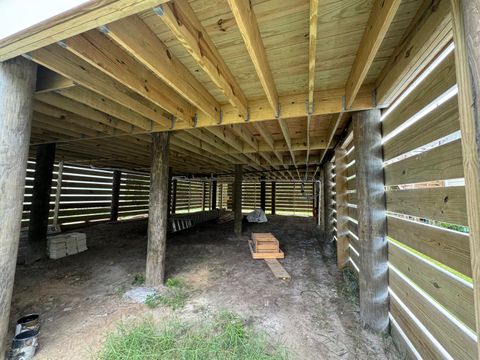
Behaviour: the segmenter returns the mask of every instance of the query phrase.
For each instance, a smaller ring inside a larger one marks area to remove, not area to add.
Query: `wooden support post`
[[[1,216],[0,237],[0,356],[2,359],[6,351],[7,335],[13,286],[20,233],[28,152],[29,146],[32,117],[32,109],[33,95],[35,90],[36,68],[35,64],[23,58],[16,58],[0,64],[0,190],[0,212]]]
[[[317,204],[318,209],[317,218],[317,225],[322,232],[323,232],[324,226],[324,214],[325,210],[324,205],[324,194],[323,177],[324,179],[323,172],[324,172],[323,168],[321,169],[320,170],[320,181],[315,183],[316,184],[317,192]]]
[[[177,181],[175,178],[172,183],[172,192],[171,209],[171,214],[175,214],[176,212],[176,204],[177,186]]]
[[[121,172],[117,170],[113,172],[112,193],[111,208],[110,221],[117,221],[118,219],[119,201],[120,192]]]
[[[217,180],[213,180],[211,184],[212,184],[212,190],[211,192],[212,196],[212,202],[211,209],[213,210],[217,208]]]
[[[169,167],[168,178],[168,197],[167,201],[168,207],[168,215],[170,216],[172,212],[172,194],[173,186],[172,182],[173,172],[173,167]]]
[[[57,182],[55,198],[54,212],[53,221],[53,225],[58,225],[59,212],[60,208],[60,201],[62,184],[63,176],[63,161],[60,161],[58,165],[57,178]]]
[[[271,186],[271,214],[274,215],[276,214],[276,182],[274,181],[272,181]]]
[[[150,175],[150,190],[149,209],[148,232],[147,265],[146,263],[146,285],[153,287],[162,285],[164,281],[165,261],[168,209],[168,194],[169,134],[168,132],[152,133],[152,161]]]
[[[242,236],[242,223],[243,219],[242,212],[242,194],[243,168],[241,164],[236,164],[235,167],[234,191],[234,231],[237,236]]]
[[[325,209],[323,217],[324,233],[324,241],[329,244],[333,243],[333,214],[334,206],[333,202],[332,185],[333,166],[331,162],[327,161],[324,166],[323,176],[324,198],[324,209]]]
[[[266,209],[266,186],[265,177],[261,177],[260,182],[260,207],[265,213]]]
[[[50,207],[50,200],[55,154],[55,143],[38,145],[36,151],[36,157],[34,181],[33,185],[31,207],[29,220],[28,239],[28,243],[26,259],[26,263],[30,264],[47,256],[47,240],[48,222]]]
[[[353,113],[353,128],[355,152],[357,195],[358,232],[360,248],[359,250],[361,262],[359,266],[360,312],[362,324],[366,327],[378,332],[387,331],[389,322],[388,311],[389,304],[388,293],[388,257],[386,233],[385,195],[384,184],[381,119],[380,110],[376,109]]]
[[[459,89],[458,97],[463,160],[468,222],[470,229],[470,248],[475,308],[476,330],[480,329],[480,189],[480,36],[480,0],[451,0],[455,49],[456,76]],[[480,342],[477,342],[477,351],[480,355]]]
[[[347,222],[348,224],[347,189],[347,183],[346,179],[347,175],[347,161],[346,150],[338,147],[335,151],[335,159],[336,179],[335,183],[336,201],[336,212],[337,244],[336,243],[337,251],[337,265],[340,269],[344,268],[348,261],[349,257],[349,250],[348,229]]]
[[[207,192],[207,181],[203,182],[202,197],[202,211],[205,211],[206,208],[209,207],[210,204],[207,204],[206,194]]]

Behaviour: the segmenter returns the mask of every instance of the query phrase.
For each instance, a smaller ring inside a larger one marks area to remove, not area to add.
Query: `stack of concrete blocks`
[[[87,250],[86,241],[86,234],[82,233],[74,232],[75,233],[62,234],[54,236],[47,237],[48,254],[51,259],[58,259],[67,256],[76,254]]]

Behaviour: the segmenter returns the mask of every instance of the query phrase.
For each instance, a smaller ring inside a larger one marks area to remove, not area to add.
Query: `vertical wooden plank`
[[[324,233],[325,225],[325,196],[324,175],[324,170],[323,166],[320,170],[320,172],[318,186],[317,191],[318,189],[318,209],[319,207],[318,215],[317,224],[319,227],[320,231]]]
[[[111,210],[110,217],[110,221],[117,221],[118,219],[119,200],[120,190],[121,175],[121,171],[117,170],[116,169],[113,173],[112,191]]]
[[[242,188],[243,168],[241,164],[236,164],[235,167],[234,193],[234,231],[237,236],[241,236],[242,232],[242,222],[243,218],[242,213]]]
[[[337,226],[337,265],[341,270],[347,264],[349,256],[349,250],[348,229],[347,225],[348,221],[347,192],[347,183],[346,179],[347,173],[347,161],[346,150],[338,147],[335,151],[336,178],[335,187],[336,196]]]
[[[0,349],[0,358],[5,354],[11,302],[20,233],[27,162],[32,116],[32,105],[36,76],[36,66],[24,58],[16,58],[0,64],[0,200],[1,225],[0,230]]]
[[[458,97],[462,148],[468,222],[469,228],[471,261],[474,295],[476,328],[480,330],[480,200],[480,73],[480,0],[451,0],[455,49],[457,82],[459,89]],[[480,355],[480,342],[477,342],[477,350]]]
[[[271,186],[271,214],[274,215],[276,214],[276,182],[274,181],[272,181]]]
[[[207,182],[205,181],[203,182],[202,191],[202,211],[206,211],[205,210],[207,206],[206,192]],[[209,207],[209,204],[208,205]]]
[[[357,198],[358,232],[360,247],[360,270],[359,277],[360,299],[360,314],[363,325],[377,332],[387,331],[389,322],[388,313],[388,258],[386,232],[385,196],[384,185],[383,162],[380,110],[376,109],[358,112],[353,114],[353,137],[355,149],[355,155]]]
[[[332,182],[331,178],[332,174],[333,166],[331,162],[327,161],[324,166],[323,173],[324,195],[324,206],[325,210],[323,218],[324,218],[324,241],[327,243],[333,243],[333,211],[334,205],[333,205]]]
[[[213,210],[217,208],[217,180],[213,180],[211,184],[212,184],[212,192],[211,190],[212,198],[212,202],[211,209]],[[220,208],[221,206],[221,200],[220,202]]]
[[[35,172],[32,193],[32,200],[29,221],[27,254],[25,260],[28,265],[47,256],[47,251],[46,247],[48,226],[48,222],[50,206],[50,198],[54,164],[55,156],[55,143],[38,145],[36,151],[36,155]]]
[[[147,261],[146,268],[146,285],[154,287],[163,284],[164,280],[165,261],[167,226],[168,210],[168,172],[169,159],[168,155],[169,145],[169,132],[163,132],[161,133],[152,133],[152,161],[150,173],[150,189],[148,231]]]
[[[57,174],[57,184],[55,198],[54,212],[53,221],[53,225],[57,225],[58,224],[58,220],[60,207],[60,201],[62,184],[63,174],[63,160],[59,162]]]
[[[260,207],[265,213],[266,209],[266,186],[265,177],[261,177],[260,182]]]
[[[170,215],[172,211],[172,194],[173,186],[172,182],[173,172],[173,167],[169,167],[168,180],[168,197],[167,201],[168,207],[168,215]]]
[[[174,214],[176,213],[176,204],[177,186],[177,181],[175,178],[172,183],[172,194],[171,209],[171,213]]]

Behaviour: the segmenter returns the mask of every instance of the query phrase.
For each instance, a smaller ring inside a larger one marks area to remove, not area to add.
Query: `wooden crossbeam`
[[[346,86],[346,108],[350,108],[362,84],[386,34],[400,5],[401,0],[376,0],[374,4],[365,30],[353,65]]]
[[[222,58],[207,32],[202,25],[186,0],[175,0],[159,7],[157,13],[161,14],[161,18],[180,42],[196,61],[199,65],[223,93],[229,101],[231,105],[235,107],[237,116],[240,115],[244,119],[248,118],[247,100],[241,89],[237,83],[233,75]]]
[[[48,92],[68,88],[75,86],[75,84],[72,80],[65,77],[44,67],[40,66],[37,69],[36,93]]]

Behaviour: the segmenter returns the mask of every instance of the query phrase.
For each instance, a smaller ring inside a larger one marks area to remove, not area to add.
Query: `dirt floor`
[[[342,274],[336,269],[334,260],[326,256],[320,248],[313,221],[307,218],[270,216],[267,224],[244,225],[244,238],[236,238],[233,234],[233,223],[217,224],[211,222],[169,237],[167,249],[167,277],[180,278],[187,287],[188,297],[185,308],[175,311],[161,306],[152,310],[142,304],[129,303],[122,298],[123,291],[132,287],[132,281],[136,274],[144,273],[147,241],[145,220],[116,224],[101,224],[80,229],[87,234],[89,251],[60,260],[45,260],[30,266],[19,266],[16,275],[11,317],[13,330],[15,319],[30,312],[41,313],[40,347],[35,359],[90,359],[100,349],[107,333],[115,329],[120,322],[149,317],[168,319],[174,316],[183,319],[195,319],[208,312],[227,309],[245,318],[253,327],[266,331],[268,335],[288,348],[292,359],[396,359],[401,358],[395,350],[390,338],[377,336],[362,329],[358,320],[358,306],[343,294],[344,284]],[[263,260],[251,260],[247,242],[251,232],[272,232],[278,239],[287,257],[281,262],[293,278],[289,281],[276,280]]]

